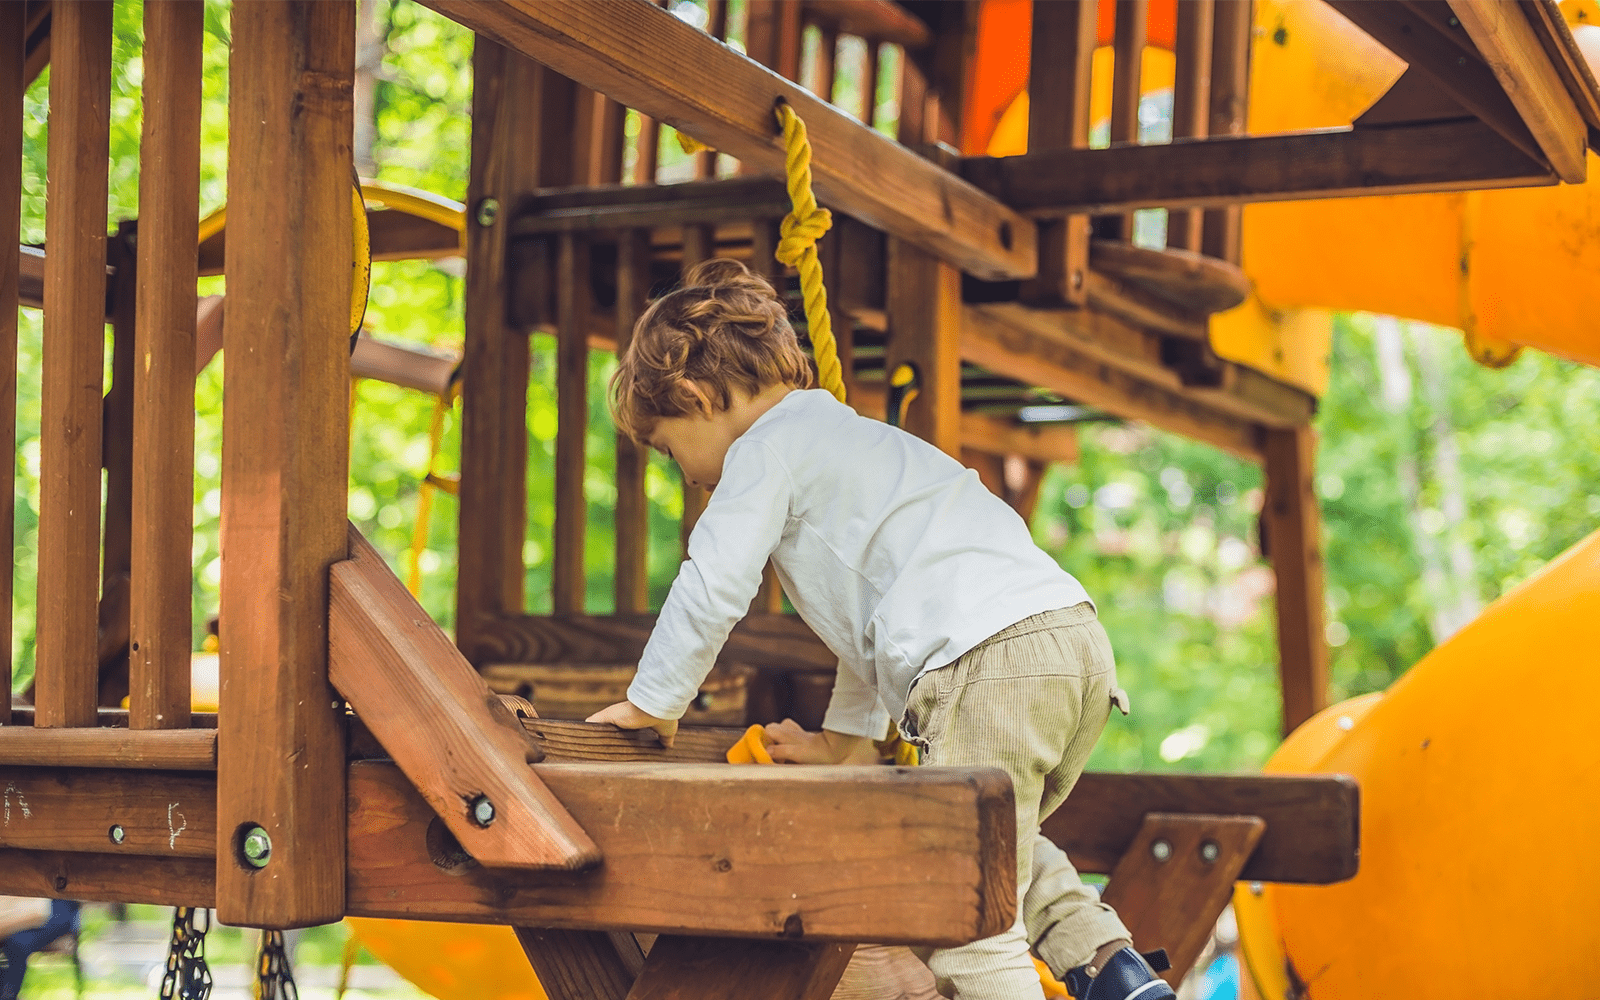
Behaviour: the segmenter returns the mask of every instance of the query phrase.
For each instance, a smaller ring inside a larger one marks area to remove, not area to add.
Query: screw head
[[[1203,861],[1208,864],[1213,863],[1220,857],[1220,847],[1215,841],[1207,840],[1200,845],[1200,855]]]
[[[1165,839],[1158,839],[1153,841],[1150,848],[1152,856],[1157,862],[1164,862],[1171,857],[1173,849],[1171,843]]]
[[[266,867],[270,860],[272,848],[270,837],[266,831],[260,826],[255,826],[246,833],[242,843],[242,852],[247,863],[253,867],[258,869]]]
[[[126,836],[124,828],[119,824],[114,824],[108,831],[110,841],[114,844],[120,845],[124,843]]]
[[[487,197],[480,200],[476,208],[475,217],[478,224],[483,227],[488,227],[493,225],[497,218],[500,206],[497,198]]]
[[[473,822],[480,827],[488,827],[493,821],[495,817],[495,809],[491,801],[485,795],[479,795],[469,803],[470,814]]]
[[[1249,890],[1254,896],[1261,897],[1264,893],[1264,883],[1258,881],[1254,881],[1249,884]]]

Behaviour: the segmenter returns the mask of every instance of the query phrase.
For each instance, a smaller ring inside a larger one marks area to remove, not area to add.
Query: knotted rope
[[[787,102],[779,99],[774,111],[784,134],[787,189],[793,208],[781,223],[780,238],[775,255],[778,262],[796,269],[799,275],[804,311],[813,352],[818,368],[820,385],[843,403],[846,395],[836,341],[833,335],[821,265],[815,242],[831,228],[831,212],[817,204],[812,188],[811,159],[812,153],[805,125]]]

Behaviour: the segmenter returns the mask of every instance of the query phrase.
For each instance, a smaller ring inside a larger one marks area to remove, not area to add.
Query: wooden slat
[[[136,856],[214,858],[217,845],[216,781],[213,775],[144,771],[0,766],[0,847],[126,855],[132,867]]]
[[[196,327],[196,261],[192,251],[198,236],[201,58],[204,29],[204,3],[189,1],[151,4],[144,10],[146,63],[140,178],[139,270],[162,278],[141,283],[138,290],[133,453],[139,457],[133,469],[130,679],[130,724],[137,729],[180,729],[189,726],[193,573],[190,554],[193,530],[194,374]]]
[[[524,726],[537,737],[545,753],[546,762],[553,763],[589,761],[675,763],[715,763],[724,761],[726,752],[743,736],[745,730],[733,728],[682,726],[672,748],[662,748],[651,731],[621,730],[611,726],[574,721],[539,718],[523,720]]]
[[[1214,6],[1213,43],[1210,76],[1210,109],[1209,136],[1242,136],[1246,133],[1250,53],[1254,29],[1253,0],[1231,0]],[[1204,213],[1201,251],[1209,256],[1220,258],[1236,264],[1240,263],[1242,210],[1238,204],[1210,209]]]
[[[352,526],[349,530],[350,560],[336,563],[330,572],[329,677],[460,843],[487,867],[577,870],[600,862],[593,841],[524,765],[539,756],[536,745],[384,562],[383,558]],[[487,821],[475,812],[486,800],[490,811]]]
[[[0,156],[0,440],[15,440],[17,392],[17,352],[20,254],[17,249],[20,230],[21,156]],[[0,149],[21,151],[23,140],[24,58],[27,22],[25,5],[12,3],[0,7]],[[14,560],[12,565],[0,567],[0,682],[6,692],[11,690],[13,639]],[[16,489],[0,489],[0,538],[14,538]],[[0,483],[15,484],[15,449],[0,449]],[[11,722],[9,697],[0,706],[0,726]]]
[[[97,702],[118,702],[127,695],[125,658],[129,651],[131,602],[129,591],[133,526],[134,418],[135,386],[136,290],[139,283],[135,249],[137,222],[123,221],[108,242],[108,255],[114,262],[111,286],[113,340],[110,384],[102,401],[102,465],[105,471],[97,661],[99,665]]]
[[[829,1000],[855,950],[854,944],[756,941],[729,941],[713,938],[663,935],[654,943],[635,986],[627,995],[628,1000],[737,1000],[755,992],[771,1000]]]
[[[210,858],[142,857],[134,864],[127,857],[114,854],[84,854],[46,850],[0,849],[0,886],[7,894],[86,901],[135,902],[166,906],[213,906],[215,902],[215,862]]]
[[[683,250],[679,284],[686,283],[689,271],[696,265],[716,256],[715,231],[713,226],[701,224],[685,225],[682,229]],[[694,527],[709,501],[709,490],[694,484],[684,477],[681,485],[682,495],[682,513],[680,523],[680,542],[683,553],[687,555],[689,539]]]
[[[595,838],[607,862],[595,870],[576,874],[494,871],[477,865],[429,828],[435,816],[391,765],[364,761],[351,765],[350,913],[552,927],[853,941],[868,937],[892,943],[956,944],[996,933],[1015,918],[1014,803],[1008,781],[995,769],[745,768],[716,765],[538,764],[533,769]]]
[[[1263,450],[1266,480],[1266,495],[1261,514],[1267,544],[1276,579],[1276,607],[1283,709],[1282,727],[1285,735],[1328,704],[1329,656],[1325,637],[1324,580],[1319,507],[1314,487],[1316,437],[1309,425],[1300,428],[1266,431]]]
[[[869,39],[866,43],[866,55],[861,88],[861,104],[859,110],[859,119],[870,128],[876,124],[876,115],[878,104],[878,88],[880,72],[881,49],[879,43]]]
[[[514,931],[537,976],[540,986],[550,1000],[625,1000],[635,979],[612,936],[602,931],[577,931],[546,928],[515,927]]]
[[[679,226],[690,224],[711,225],[746,221],[752,218],[782,216],[789,207],[783,183],[770,177],[740,177],[652,186],[608,186],[546,190],[523,201],[517,216],[511,223],[512,234],[519,237],[552,233],[633,228]]]
[[[973,158],[963,161],[962,171],[973,181],[1024,210],[1050,216],[1162,206],[1207,207],[1235,203],[1542,185],[1557,182],[1550,171],[1502,141],[1492,129],[1473,120],[1371,130],[1341,130],[1198,140],[1159,145],[1033,153],[1001,159]]]
[[[1029,94],[1038,98],[1029,102],[1029,150],[1035,152],[1057,149],[1088,148],[1093,55],[1098,33],[1098,4],[1089,0],[1034,0],[1030,58]],[[1088,215],[1078,215],[1039,224],[1039,277],[1023,284],[1020,294],[1024,301],[1042,305],[1081,305],[1085,302],[1090,230]]]
[[[1211,114],[1210,99],[1210,81],[1215,0],[1178,0],[1177,9],[1173,119],[1172,135],[1174,139],[1206,137],[1208,132]],[[1201,249],[1203,212],[1193,209],[1168,212],[1167,246],[1197,252]]]
[[[617,613],[642,613],[648,610],[648,559],[649,529],[645,479],[648,454],[646,449],[620,433],[616,435],[615,454],[616,474],[614,603]],[[627,350],[636,321],[643,312],[649,291],[651,259],[648,230],[629,229],[618,235],[616,330],[617,353],[620,358]]]
[[[902,362],[909,362],[919,370],[920,390],[907,411],[905,429],[953,456],[960,453],[960,365],[963,328],[959,271],[912,245],[892,238],[889,242],[887,304],[889,335],[885,369],[891,373]]]
[[[65,729],[35,729],[24,726],[0,728],[0,764],[20,766],[49,766],[151,770],[214,771],[217,765],[217,732],[213,729],[190,729],[155,731],[120,728],[84,727]]]
[[[327,820],[344,812],[343,730],[327,681],[327,571],[347,554],[346,496],[351,219],[351,151],[355,5],[344,1],[243,5],[232,15],[234,54],[230,69],[229,211],[234,237],[228,252],[223,470],[223,571],[221,589],[221,691],[219,747],[218,917],[226,922],[271,927],[310,926],[338,919],[344,914],[344,828]],[[264,827],[272,842],[271,861],[262,869],[248,868],[235,853],[246,829]]]
[[[46,236],[52,251],[46,262],[42,358],[36,698],[39,725],[46,727],[93,725],[98,691],[96,648],[99,565],[106,223],[112,9],[109,0],[56,5],[52,14],[52,54]]]
[[[630,106],[670,123],[756,170],[777,174],[782,168],[782,147],[772,119],[773,99],[783,95],[806,122],[814,152],[813,168],[817,194],[828,204],[908,240],[975,275],[993,280],[1031,276],[1035,269],[1034,231],[1015,212],[855,120],[643,0],[603,4],[546,4],[528,0],[483,6],[466,0],[428,0],[434,9]],[[1002,236],[1002,223],[1009,225],[1010,237]]]
[[[1570,183],[1582,183],[1586,176],[1587,126],[1560,73],[1542,46],[1520,4],[1481,3],[1452,0],[1449,6],[1477,47],[1558,176]]]
[[[475,41],[471,164],[468,188],[468,228],[462,404],[461,481],[458,508],[457,642],[468,647],[484,622],[524,608],[523,544],[526,527],[526,477],[528,446],[525,412],[530,368],[530,339],[509,327],[504,304],[507,300],[507,213],[523,193],[538,187],[538,103],[545,70],[481,36]],[[494,215],[479,211],[491,198],[500,208]]]
[[[815,92],[819,98],[830,103],[834,102],[835,69],[839,31],[833,26],[821,26],[818,43],[813,65],[809,71],[813,78],[816,88]]]
[[[371,256],[374,261],[413,259],[438,259],[462,255],[462,234],[455,228],[400,210],[369,206],[367,210]],[[214,275],[223,273],[226,251],[226,227],[199,244],[199,275]]]
[[[801,5],[783,0],[747,0],[746,52],[750,58],[788,80],[799,82],[802,34],[801,27]]]
[[[820,22],[828,23],[844,33],[856,35],[868,40],[899,45],[914,49],[931,44],[932,34],[927,25],[903,6],[890,0],[802,0],[801,5],[807,15]]]
[[[1109,125],[1109,141],[1113,146],[1138,143],[1142,86],[1142,57],[1147,38],[1148,0],[1115,0],[1115,25],[1113,41],[1113,72],[1111,114]],[[1133,235],[1133,218],[1130,213],[1095,221],[1097,235],[1113,239],[1131,240]]]
[[[584,561],[587,515],[584,481],[586,473],[586,440],[588,425],[588,331],[591,302],[588,241],[573,234],[561,235],[557,255],[557,320],[556,381],[558,416],[555,453],[552,588],[552,608],[557,613],[578,613],[583,610],[586,588]]]
[[[475,664],[504,663],[637,663],[656,618],[647,614],[606,615],[508,616],[483,625],[470,646],[463,646],[463,652]],[[797,616],[759,613],[747,615],[732,631],[718,661],[727,664],[745,663],[775,668],[831,673],[837,668],[837,658]]]
[[[968,412],[961,415],[961,447],[993,455],[1017,455],[1045,462],[1075,462],[1078,457],[1077,433],[1069,426],[1012,422]]]

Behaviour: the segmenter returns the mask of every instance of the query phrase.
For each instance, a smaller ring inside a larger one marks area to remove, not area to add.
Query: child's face
[[[685,416],[660,418],[648,444],[679,464],[686,482],[708,490],[714,489],[719,481],[728,449],[744,428],[737,427],[728,409],[709,416],[699,413]]]

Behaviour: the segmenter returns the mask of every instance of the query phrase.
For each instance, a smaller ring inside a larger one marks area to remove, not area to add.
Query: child
[[[956,1000],[1042,998],[1029,947],[1084,1000],[1173,997],[1132,947],[1125,926],[1080,880],[1063,852],[1039,834],[1039,824],[1069,793],[1120,694],[1111,649],[1084,588],[1033,544],[1024,521],[955,460],[911,435],[860,415],[813,385],[812,369],[771,286],[736,262],[713,259],[692,270],[681,288],[654,302],[639,321],[613,380],[613,413],[620,431],[677,461],[686,481],[714,491],[689,540],[688,551],[639,664],[627,698],[590,718],[629,729],[653,728],[667,745],[734,625],[748,610],[769,557],[794,608],[841,661],[822,733],[807,733],[789,719],[765,729],[774,761],[794,763],[871,763],[893,708],[902,737],[919,747],[926,764],[999,766],[1010,774],[1017,794],[1019,915],[1013,927],[996,937],[925,956],[942,992]]]

